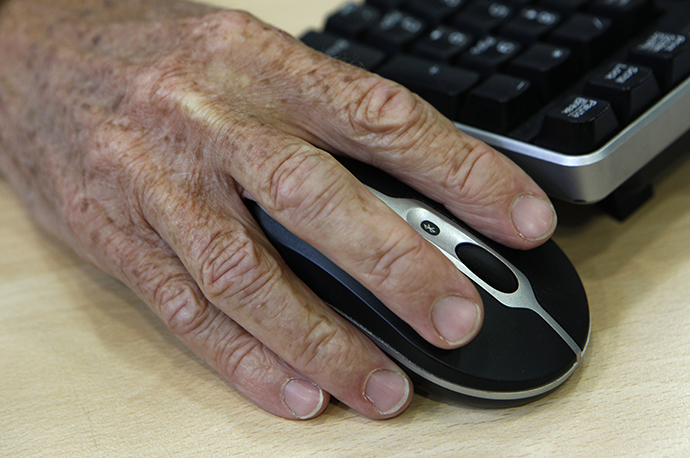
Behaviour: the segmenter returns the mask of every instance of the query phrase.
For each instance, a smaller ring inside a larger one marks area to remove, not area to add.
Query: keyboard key
[[[592,76],[585,87],[585,95],[604,99],[610,102],[619,121],[627,124],[660,97],[660,91],[651,68],[620,62],[614,62]]]
[[[454,26],[461,30],[471,32],[480,35],[489,34],[496,30],[508,20],[514,13],[515,7],[507,2],[487,0],[480,0],[473,3],[461,11],[455,18],[453,22]]]
[[[617,40],[613,32],[611,19],[587,14],[577,13],[570,17],[551,34],[550,42],[568,47],[576,56],[584,68],[590,68],[613,50]]]
[[[310,31],[302,37],[302,41],[309,46],[330,56],[338,59],[361,67],[367,70],[371,71],[378,67],[385,59],[385,53],[381,51],[326,32],[316,32]]]
[[[580,155],[592,152],[601,145],[616,132],[618,125],[617,119],[609,102],[603,100],[574,95],[563,100],[547,112],[536,140],[537,145],[567,154],[574,155]]]
[[[452,15],[458,12],[470,0],[409,0],[406,9],[416,16],[432,24],[438,24],[442,22]]]
[[[542,101],[546,102],[562,91],[579,77],[579,68],[569,49],[564,47],[543,43],[535,43],[510,63],[507,73],[525,78],[531,81]]]
[[[545,37],[561,20],[561,14],[554,11],[538,8],[531,7],[521,9],[516,16],[507,23],[501,30],[501,35],[509,38],[513,38],[523,43],[531,43]]]
[[[459,61],[459,65],[467,67],[480,72],[487,76],[503,69],[519,53],[522,48],[520,44],[514,41],[503,39],[491,35],[483,37],[479,40],[470,48],[468,52],[462,55]]]
[[[507,133],[536,111],[538,105],[535,98],[532,94],[530,81],[520,78],[498,73],[491,76],[469,94],[461,118],[461,122],[490,131],[502,134]]]
[[[468,50],[474,39],[469,35],[452,28],[444,26],[438,26],[433,30],[423,39],[417,42],[412,49],[413,54],[433,60],[449,63],[455,61],[460,54]]]
[[[398,82],[419,95],[430,103],[446,116],[452,119],[457,119],[458,115],[468,91],[480,81],[480,74],[466,70],[408,55],[397,55],[383,65],[378,71],[380,75]]]
[[[633,46],[628,55],[628,60],[634,63],[647,66],[652,69],[661,88],[665,92],[670,91],[673,87],[690,74],[690,35],[677,34],[658,31],[654,31],[636,45]]]
[[[426,28],[426,23],[415,17],[397,10],[393,10],[385,14],[374,28],[370,29],[366,36],[366,43],[391,53],[395,53],[405,50],[412,42],[423,34]]]
[[[380,18],[381,14],[378,9],[365,5],[360,5],[353,3],[347,3],[342,8],[327,19],[326,26],[326,30],[331,32],[349,37],[356,38],[360,36],[366,31],[376,25]]]
[[[655,13],[654,0],[595,0],[589,9],[592,14],[608,17],[613,23],[617,31],[627,37],[645,25],[654,18]]]

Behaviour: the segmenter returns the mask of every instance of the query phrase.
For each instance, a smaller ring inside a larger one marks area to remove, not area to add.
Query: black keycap
[[[546,102],[562,91],[579,77],[579,68],[569,49],[564,47],[543,43],[535,43],[510,63],[508,73],[528,79],[534,86],[542,101]]]
[[[670,90],[678,83],[690,74],[690,35],[679,34],[654,31],[636,45],[633,46],[628,55],[628,60],[634,63],[650,67],[653,71],[662,90],[666,92]]]
[[[395,9],[400,9],[404,7],[407,2],[404,0],[366,0],[366,4],[371,5],[385,11]]]
[[[327,19],[326,26],[326,30],[338,34],[354,38],[361,36],[366,31],[378,23],[381,15],[378,9],[365,5],[360,5],[353,3],[347,3],[342,8]]]
[[[473,38],[467,34],[446,26],[438,26],[429,33],[421,40],[416,43],[412,49],[412,53],[419,56],[438,61],[449,63],[455,61],[460,54],[468,50],[473,42]]]
[[[438,24],[445,20],[452,15],[458,12],[469,0],[409,0],[406,9],[416,16],[432,24]]]
[[[330,56],[338,59],[361,67],[371,71],[378,67],[385,59],[385,53],[381,51],[326,32],[321,33],[310,31],[302,37],[302,41],[309,46]]]
[[[608,17],[613,23],[617,32],[622,34],[627,37],[654,19],[655,15],[655,11],[654,0],[595,0],[588,10],[593,14]]]
[[[543,7],[553,9],[559,11],[564,14],[571,14],[577,11],[583,11],[587,7],[591,0],[540,0],[538,3]]]
[[[508,62],[514,58],[522,49],[520,44],[512,40],[504,39],[489,35],[478,40],[468,51],[460,57],[459,65],[467,67],[480,72],[487,76],[500,70],[506,66]]]
[[[378,71],[380,75],[396,81],[412,90],[430,103],[446,116],[452,119],[456,119],[467,92],[479,82],[480,78],[479,74],[466,70],[408,55],[397,55],[383,65]]]
[[[396,53],[405,50],[414,40],[418,38],[425,32],[426,24],[419,19],[406,13],[397,10],[393,10],[386,13],[374,28],[370,29],[365,38],[366,43],[390,53]]]
[[[454,18],[453,25],[459,29],[480,35],[489,34],[496,30],[508,20],[514,13],[515,8],[510,2],[486,0],[479,0],[465,8]]]
[[[476,88],[472,90],[468,96],[461,118],[461,122],[490,131],[502,134],[507,133],[536,111],[538,105],[536,99],[531,92],[530,82],[525,79],[498,73],[491,76]]]
[[[610,19],[587,14],[577,13],[567,19],[551,33],[550,42],[570,48],[584,68],[589,68],[598,62],[615,48],[617,39],[611,26],[612,23]]]
[[[521,9],[515,17],[506,23],[506,24],[501,30],[501,35],[509,38],[513,38],[524,43],[531,43],[545,37],[561,20],[561,14],[557,12],[540,8],[529,7]]]
[[[567,154],[574,155],[580,155],[592,152],[614,134],[618,127],[618,121],[609,102],[597,99],[574,95],[563,100],[547,112],[536,140],[537,145]]]
[[[619,121],[624,124],[629,122],[660,97],[660,91],[651,68],[620,62],[615,62],[605,67],[602,71],[597,71],[587,83],[585,90],[587,96],[604,99],[610,102]]]

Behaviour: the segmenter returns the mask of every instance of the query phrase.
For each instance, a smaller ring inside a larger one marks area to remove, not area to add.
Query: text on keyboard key
[[[575,95],[566,98],[547,112],[536,140],[537,145],[567,154],[574,155],[580,155],[592,152],[601,145],[615,133],[618,127],[618,121],[608,101]]]
[[[594,74],[587,84],[585,90],[585,94],[592,97],[604,99],[610,102],[619,121],[626,124],[638,115],[660,97],[660,90],[652,71],[650,68],[621,62],[615,62]]]
[[[660,31],[654,31],[637,44],[633,46],[628,55],[628,61],[650,67],[653,71],[663,91],[667,92],[683,79],[690,74],[690,36],[682,34],[668,33]]]

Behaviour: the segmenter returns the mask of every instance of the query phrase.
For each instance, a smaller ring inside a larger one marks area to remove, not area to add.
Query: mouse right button
[[[519,288],[518,279],[508,266],[494,255],[480,246],[470,243],[460,243],[455,248],[455,253],[462,263],[473,273],[491,287],[503,293],[508,294],[514,293]]]

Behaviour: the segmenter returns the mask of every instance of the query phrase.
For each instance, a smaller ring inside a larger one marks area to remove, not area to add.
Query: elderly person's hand
[[[470,282],[437,250],[383,204],[326,152],[349,156],[380,167],[443,204],[468,224],[503,244],[522,249],[532,248],[553,234],[556,215],[542,190],[510,161],[482,143],[467,136],[419,98],[398,85],[315,52],[290,37],[242,12],[222,11],[176,0],[0,0],[0,169],[28,205],[38,221],[82,256],[135,291],[182,341],[257,405],[281,417],[307,419],[322,413],[331,394],[365,416],[381,419],[399,414],[410,402],[412,387],[408,377],[372,343],[309,291],[281,260],[242,202],[249,195],[280,223],[326,255],[374,293],[430,343],[446,349],[463,345],[477,333],[483,319],[480,297]]]

